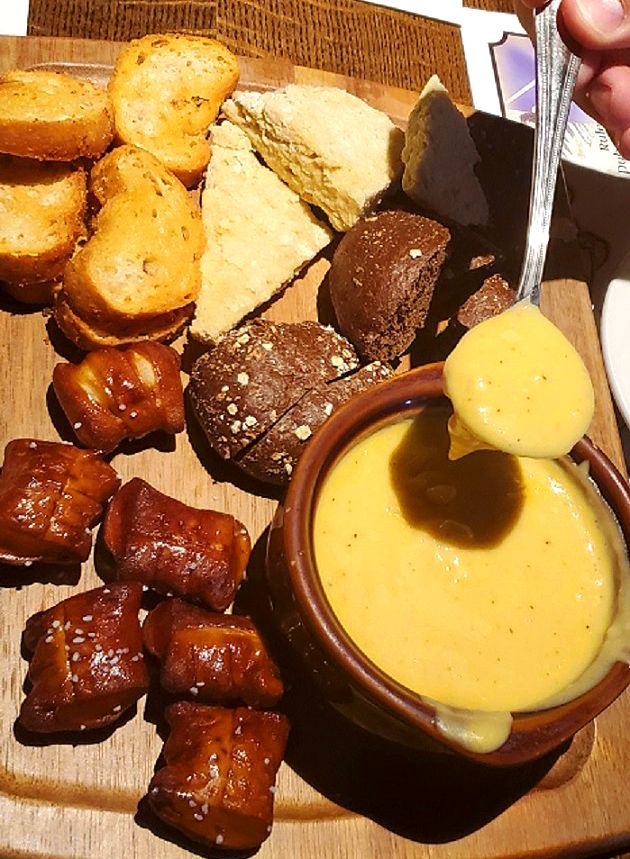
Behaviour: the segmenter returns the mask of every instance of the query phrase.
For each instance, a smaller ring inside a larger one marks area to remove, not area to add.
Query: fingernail
[[[611,87],[600,82],[595,82],[590,89],[588,93],[588,97],[592,106],[598,115],[604,121],[605,125],[610,112],[610,106],[612,98],[612,91]]]
[[[614,32],[621,24],[624,20],[625,16],[625,8],[621,0],[577,0],[577,4],[583,18],[590,23],[592,27],[602,33],[607,34]]]

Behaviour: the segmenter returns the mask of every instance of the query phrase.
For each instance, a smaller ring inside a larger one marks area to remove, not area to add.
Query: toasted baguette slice
[[[323,209],[336,230],[345,231],[351,228],[365,211],[382,197],[392,183],[399,178],[402,171],[400,156],[404,137],[387,116],[344,90],[335,88],[289,85],[285,89],[263,93],[249,92],[238,93],[223,106],[224,114],[247,133],[254,147],[273,170],[297,193],[306,201]]]
[[[200,260],[205,242],[200,212],[183,185],[150,153],[131,146],[121,146],[110,153],[92,169],[91,191],[102,206],[93,223],[94,233],[66,267],[63,280],[64,298],[78,316],[86,322],[116,332],[116,326],[140,323],[185,307],[196,300],[200,286]]]
[[[121,346],[144,340],[153,340],[163,342],[169,342],[177,337],[189,321],[193,311],[192,304],[167,314],[144,320],[136,325],[123,328],[110,329],[106,326],[84,321],[67,303],[62,292],[57,292],[53,312],[55,321],[65,336],[81,349],[88,351],[107,346]]]
[[[46,281],[31,283],[13,283],[4,281],[1,289],[15,300],[22,303],[32,305],[51,305],[53,302],[54,294],[59,285],[56,281]]]
[[[149,35],[129,43],[123,50],[115,66],[109,89],[114,107],[116,134],[120,141],[138,146],[151,152],[189,188],[201,178],[210,156],[210,146],[207,139],[208,128],[214,122],[223,101],[235,88],[239,78],[238,59],[221,43],[205,36],[172,35]]]
[[[40,70],[12,70],[0,76],[0,152],[44,160],[71,161],[81,157],[98,158],[107,148],[113,139],[113,113],[107,91],[86,81],[79,80],[68,75]]]
[[[307,205],[281,180],[258,160],[245,133],[228,121],[213,130],[213,152],[202,197],[202,216],[207,238],[207,247],[201,262],[202,285],[191,330],[193,336],[211,345],[261,304],[267,301],[332,239],[332,231],[317,219]]]
[[[60,276],[83,231],[86,200],[86,178],[83,170],[67,164],[49,163],[0,155],[0,280],[18,284],[30,284],[54,279]]]
[[[440,216],[461,225],[486,225],[489,218],[488,203],[473,168],[480,159],[465,118],[453,103],[436,74],[428,81],[410,115],[402,157],[405,167],[402,182],[403,189],[410,198]]]

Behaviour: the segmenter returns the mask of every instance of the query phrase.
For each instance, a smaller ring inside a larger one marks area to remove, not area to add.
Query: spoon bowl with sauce
[[[593,416],[594,396],[591,381],[580,356],[556,326],[539,311],[540,289],[547,250],[557,176],[572,96],[581,61],[563,42],[557,28],[556,18],[560,0],[552,1],[535,15],[536,49],[536,119],[532,179],[525,251],[515,306],[471,329],[446,360],[444,374],[445,391],[452,401],[456,418],[451,422],[452,456],[457,457],[475,449],[490,447],[523,456],[554,458],[566,454],[586,432]]]
[[[442,365],[429,365],[399,376],[350,401],[311,440],[296,469],[284,504],[279,507],[269,536],[267,570],[274,609],[282,630],[330,702],[351,719],[375,733],[416,747],[429,741],[488,765],[507,766],[534,760],[563,743],[608,705],[630,683],[630,577],[627,554],[630,537],[630,489],[608,459],[585,438],[577,442],[570,459],[556,461],[521,458],[496,451],[477,451],[457,461],[449,461],[446,422],[451,408],[443,393]]]

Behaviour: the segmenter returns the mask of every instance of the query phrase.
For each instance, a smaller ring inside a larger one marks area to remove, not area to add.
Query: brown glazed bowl
[[[514,714],[511,734],[498,750],[482,754],[469,751],[440,734],[434,724],[434,711],[421,698],[386,675],[358,649],[335,617],[323,592],[314,561],[311,524],[318,494],[327,472],[343,452],[361,435],[398,418],[411,417],[428,403],[442,397],[442,364],[431,364],[412,370],[352,399],[315,434],[297,465],[284,502],[278,508],[269,535],[267,550],[267,574],[275,616],[283,633],[329,702],[354,722],[382,736],[415,747],[458,752],[486,765],[505,766],[522,764],[538,758],[570,738],[613,701],[630,683],[630,665],[617,661],[603,679],[589,691],[570,702],[544,710]],[[630,488],[610,460],[586,437],[577,444],[571,454],[575,461],[589,460],[590,474],[619,522],[627,545],[630,545]]]

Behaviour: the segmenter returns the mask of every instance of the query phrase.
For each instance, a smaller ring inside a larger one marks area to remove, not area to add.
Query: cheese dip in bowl
[[[488,764],[507,765],[533,760],[566,740],[618,695],[630,680],[630,578],[626,548],[630,522],[630,498],[626,484],[605,456],[584,439],[573,449],[574,460],[535,460],[484,449],[454,461],[448,459],[450,403],[442,396],[440,364],[409,372],[355,399],[324,426],[304,453],[269,538],[268,568],[272,592],[290,638],[327,689],[333,703],[364,726],[413,745],[415,734],[425,734],[453,749]]]

